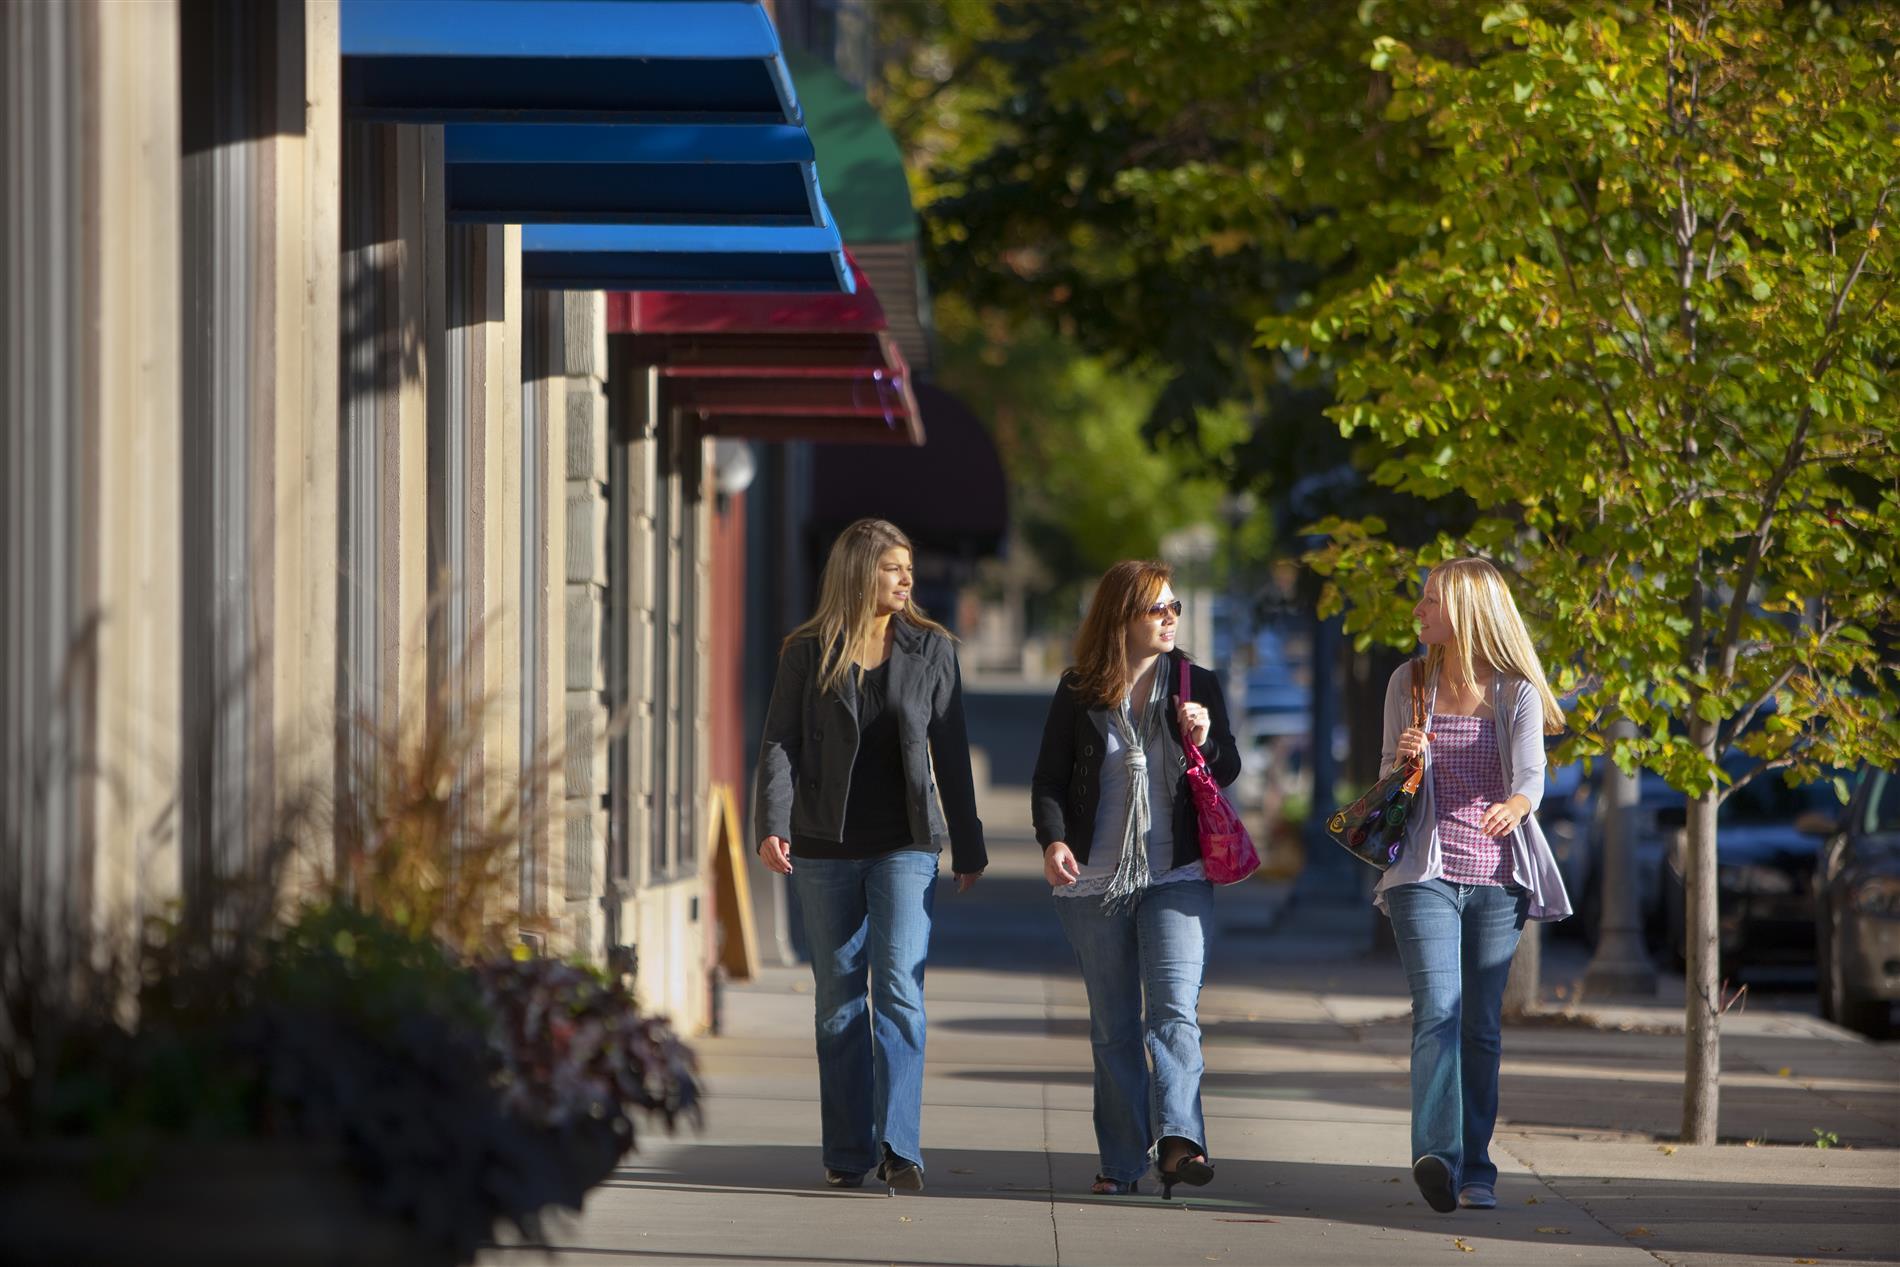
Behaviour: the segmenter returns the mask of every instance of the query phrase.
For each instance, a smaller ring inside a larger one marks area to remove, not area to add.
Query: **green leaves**
[[[1328,413],[1373,454],[1372,479],[1426,498],[1462,494],[1490,512],[1477,530],[1412,551],[1390,551],[1361,525],[1332,521],[1321,556],[1351,629],[1409,644],[1411,627],[1392,617],[1399,581],[1451,552],[1483,551],[1509,566],[1556,674],[1577,684],[1578,751],[1654,768],[1686,791],[1709,787],[1716,771],[1690,733],[1700,727],[1790,772],[1900,757],[1893,725],[1900,694],[1873,629],[1900,625],[1891,579],[1900,556],[1900,416],[1879,389],[1900,362],[1900,320],[1886,310],[1886,283],[1900,268],[1887,224],[1900,197],[1900,156],[1890,121],[1900,114],[1891,17],[1857,10],[1823,19],[1764,2],[1739,4],[1706,36],[1654,13],[1620,26],[1591,11],[1557,27],[1511,5],[1488,13],[1462,56],[1394,61],[1394,115],[1430,121],[1429,198],[1403,208],[1375,198],[1340,213],[1341,223],[1408,246],[1332,293],[1259,326],[1264,341],[1301,329],[1328,343],[1341,399]],[[1620,717],[1638,724],[1638,736],[1611,753],[1597,729]]]

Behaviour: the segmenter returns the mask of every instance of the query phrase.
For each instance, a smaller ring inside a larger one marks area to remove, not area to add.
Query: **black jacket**
[[[836,692],[821,693],[818,687],[820,656],[816,637],[799,638],[782,651],[766,719],[755,788],[754,825],[759,837],[806,835],[841,841],[859,740],[857,682],[848,673]],[[889,660],[888,707],[896,712],[906,779],[906,800],[914,840],[950,848],[953,871],[961,875],[982,872],[988,864],[982,825],[977,815],[957,657],[950,639],[896,619]]]
[[[1051,702],[1032,782],[1032,814],[1037,841],[1045,847],[1058,840],[1066,842],[1080,863],[1087,863],[1095,830],[1106,735],[1102,723],[1076,690],[1074,670],[1064,673]],[[1232,734],[1219,678],[1208,669],[1190,666],[1190,699],[1207,706],[1210,722],[1208,740],[1200,749],[1217,783],[1230,785],[1241,770],[1240,752]],[[1174,799],[1174,866],[1188,865],[1199,857],[1198,814],[1181,775]],[[1168,652],[1157,670],[1167,673],[1167,732],[1178,752],[1182,743],[1174,711],[1178,699],[1180,651]]]

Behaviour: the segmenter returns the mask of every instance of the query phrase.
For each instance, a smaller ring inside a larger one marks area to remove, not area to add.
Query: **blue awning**
[[[775,29],[756,0],[341,0],[340,35],[345,110],[352,119],[426,123],[473,122],[743,122],[799,124],[803,121]]]
[[[448,220],[472,223],[595,223],[825,225],[830,217],[818,188],[812,143],[802,127],[787,125],[616,125],[472,124],[445,128],[446,198]]]
[[[549,289],[850,293],[856,288],[835,226],[807,227],[545,224],[524,224],[521,233],[521,280],[523,287]]]

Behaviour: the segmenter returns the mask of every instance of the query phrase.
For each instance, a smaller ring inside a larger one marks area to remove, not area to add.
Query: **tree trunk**
[[[1685,918],[1685,1071],[1682,1142],[1713,1145],[1717,1138],[1719,1090],[1721,1012],[1716,837],[1716,790],[1713,786],[1702,796],[1688,801],[1684,856]],[[1691,736],[1713,760],[1715,725],[1698,721],[1691,727]]]

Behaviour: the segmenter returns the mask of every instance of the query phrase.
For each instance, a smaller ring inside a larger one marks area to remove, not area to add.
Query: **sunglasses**
[[[1149,618],[1159,619],[1168,613],[1179,618],[1183,610],[1183,602],[1177,598],[1169,602],[1163,603],[1156,603],[1145,609],[1145,613]]]

